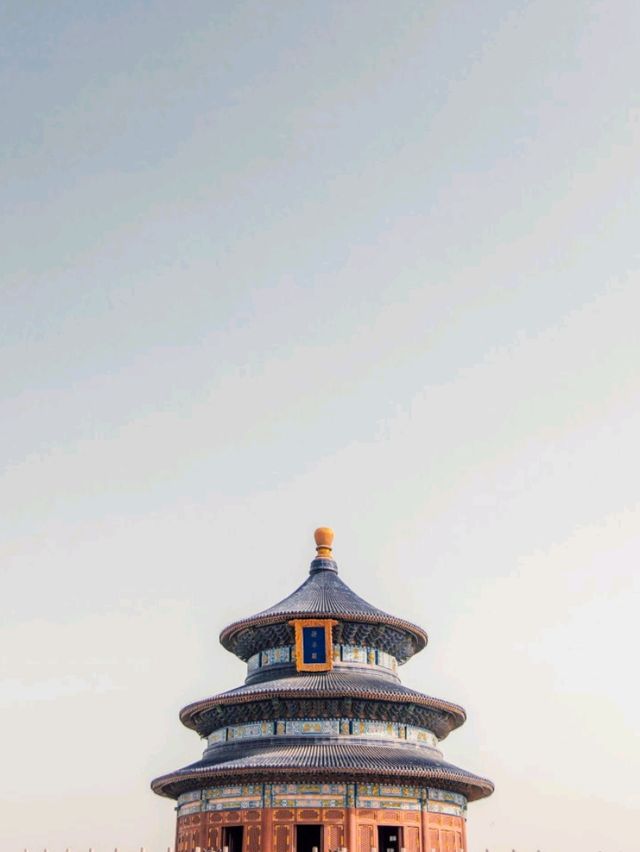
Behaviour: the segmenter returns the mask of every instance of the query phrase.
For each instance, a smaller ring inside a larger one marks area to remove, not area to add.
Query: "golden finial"
[[[315,530],[314,535],[316,546],[316,558],[333,559],[332,552],[332,545],[334,537],[334,530],[328,527],[320,527]]]

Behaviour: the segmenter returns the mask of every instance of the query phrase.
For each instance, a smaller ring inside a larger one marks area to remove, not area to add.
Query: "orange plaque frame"
[[[288,623],[295,628],[295,637],[296,671],[310,671],[314,672],[329,671],[333,668],[333,643],[332,628],[339,623],[331,619],[295,619]],[[323,627],[325,636],[325,656],[326,662],[320,663],[305,663],[303,655],[303,627]]]

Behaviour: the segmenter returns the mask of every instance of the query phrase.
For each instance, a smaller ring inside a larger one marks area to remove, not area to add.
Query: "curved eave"
[[[406,633],[411,637],[414,648],[414,654],[424,649],[428,642],[428,634],[421,628],[408,621],[380,612],[369,613],[363,612],[309,611],[293,610],[274,614],[253,616],[233,623],[224,628],[220,633],[219,640],[224,648],[237,655],[235,639],[244,631],[286,622],[293,619],[316,618],[321,619],[326,618],[345,622],[386,625]]]
[[[294,780],[316,780],[320,777],[336,781],[397,782],[442,788],[465,795],[470,802],[489,796],[495,789],[491,781],[444,762],[407,760],[395,749],[364,747],[358,751],[351,748],[347,754],[338,747],[305,746],[272,751],[212,766],[203,761],[154,779],[150,785],[156,794],[176,799],[181,793],[211,785],[237,782],[241,780],[261,781]]]
[[[360,689],[355,686],[346,686],[341,689],[311,685],[301,688],[257,689],[243,693],[225,693],[195,702],[183,708],[180,713],[180,720],[188,728],[198,731],[198,717],[215,707],[242,704],[264,700],[283,699],[317,699],[348,698],[356,700],[368,700],[418,705],[442,712],[450,717],[451,723],[449,731],[461,726],[466,721],[466,712],[462,707],[453,703],[409,690],[403,692],[392,689],[387,690],[378,688]]]

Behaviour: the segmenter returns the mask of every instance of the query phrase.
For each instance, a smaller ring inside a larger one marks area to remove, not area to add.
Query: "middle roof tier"
[[[343,672],[338,669],[324,673],[300,673],[244,685],[188,705],[179,713],[182,723],[205,737],[221,726],[284,718],[346,718],[379,719],[426,727],[441,739],[465,722],[466,716],[463,708],[451,702],[429,696],[404,686],[396,678],[357,671]]]

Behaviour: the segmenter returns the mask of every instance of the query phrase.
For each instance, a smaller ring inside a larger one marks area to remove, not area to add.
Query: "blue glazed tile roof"
[[[370,604],[354,592],[345,584],[334,570],[312,570],[308,578],[291,594],[271,607],[260,612],[254,617],[258,617],[296,612],[305,614],[330,613],[343,615],[374,614],[390,617],[388,614]]]
[[[423,648],[427,642],[427,633],[419,627],[385,612],[369,603],[352,591],[338,576],[335,561],[318,558],[311,563],[310,575],[293,593],[274,605],[252,616],[233,623],[225,628],[220,635],[220,640],[224,647],[246,660],[251,653],[269,646],[271,642],[284,642],[290,631],[287,624],[290,619],[308,616],[321,617],[333,617],[344,622],[353,621],[376,625],[388,626],[390,634],[402,634],[402,639],[396,638],[394,648],[389,650],[402,661]],[[278,638],[265,632],[263,637],[256,637],[256,630],[270,625],[282,625],[282,636]],[[382,633],[378,627],[378,635]]]
[[[274,679],[270,681],[236,687],[219,694],[210,700],[250,696],[266,692],[278,694],[297,692],[318,695],[329,693],[340,695],[355,693],[380,697],[387,697],[391,700],[403,699],[414,699],[419,702],[426,701],[435,702],[460,715],[464,720],[465,716],[463,707],[431,697],[403,685],[396,680],[387,680],[379,676],[352,672],[345,673],[333,670],[325,673],[301,673],[294,676]]]
[[[432,708],[448,719],[441,736],[464,723],[466,717],[464,709],[454,703],[431,697],[403,685],[394,679],[386,679],[377,675],[332,670],[326,673],[302,673],[289,677],[274,678],[270,681],[241,686],[191,704],[181,710],[180,718],[187,727],[198,729],[200,716],[215,707],[258,700],[267,696],[280,699],[309,697],[313,698],[350,697],[375,701],[399,702],[403,704],[416,704]]]
[[[491,794],[493,790],[493,782],[461,769],[431,754],[426,754],[424,748],[405,745],[323,742],[314,743],[276,744],[255,743],[220,747],[213,750],[206,760],[202,760],[155,780],[152,784],[154,791],[174,798],[190,785],[195,789],[206,783],[216,783],[219,778],[264,777],[276,780],[280,777],[293,779],[304,775],[327,778],[346,777],[350,780],[369,780],[373,777],[400,780],[404,783],[420,783],[431,786],[446,785],[446,789],[461,792],[471,801]]]

